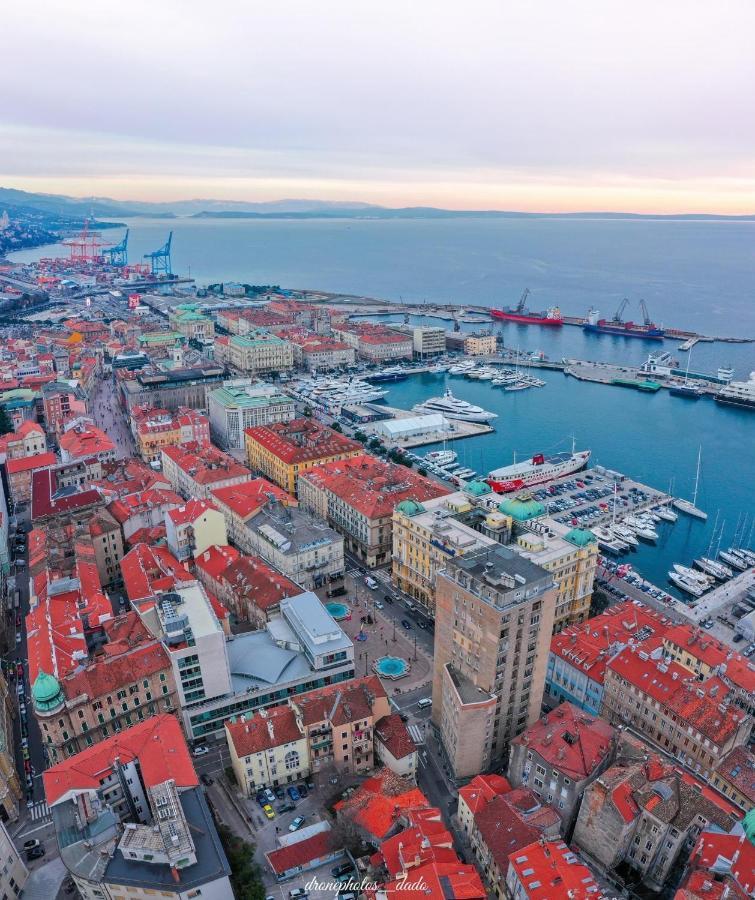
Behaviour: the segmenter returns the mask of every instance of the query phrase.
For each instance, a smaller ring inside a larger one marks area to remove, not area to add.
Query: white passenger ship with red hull
[[[536,454],[529,460],[491,471],[485,480],[496,493],[506,493],[544,483],[580,470],[586,466],[591,456],[590,450],[570,453],[561,453],[549,456],[542,454]]]

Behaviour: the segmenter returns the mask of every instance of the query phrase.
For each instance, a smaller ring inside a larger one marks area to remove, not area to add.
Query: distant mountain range
[[[538,213],[492,210],[450,210],[432,207],[390,208],[366,203],[292,199],[263,202],[233,201],[198,199],[169,202],[122,201],[98,197],[78,198],[61,195],[34,193],[0,187],[0,213],[7,207],[37,211],[52,216],[80,220],[87,218],[108,219],[140,216],[170,218],[181,216],[209,218],[352,218],[404,219],[482,217],[491,218],[600,218],[670,220],[676,219],[717,220],[753,220],[755,214],[739,216],[707,214],[652,215],[611,212],[585,213]]]

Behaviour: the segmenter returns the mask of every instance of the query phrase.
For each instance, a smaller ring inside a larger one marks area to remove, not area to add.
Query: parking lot
[[[586,472],[559,480],[532,492],[532,496],[546,506],[547,513],[557,521],[564,524],[575,524],[586,528],[613,520],[614,516],[617,521],[640,510],[660,505],[668,495],[619,475],[618,480],[614,475],[602,474],[593,469]]]

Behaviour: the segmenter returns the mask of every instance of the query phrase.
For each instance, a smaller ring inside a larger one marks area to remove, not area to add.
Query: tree
[[[0,406],[0,434],[5,434],[13,431],[13,427],[5,406]]]
[[[338,433],[342,433],[343,431],[342,427],[339,422],[334,422],[331,427],[332,427],[332,430]]]
[[[354,433],[354,438],[358,441],[364,444],[368,441],[368,435],[364,432],[360,430],[356,430]]]
[[[427,470],[421,467],[419,468],[418,468],[417,472],[420,476],[425,477],[427,476]]]
[[[312,416],[312,411],[310,407],[309,406],[305,406],[303,410],[303,416],[308,418]]]
[[[264,900],[266,895],[259,868],[253,860],[255,847],[235,835],[226,826],[219,826],[218,832],[231,869],[231,874],[230,878],[234,897],[238,900]]]

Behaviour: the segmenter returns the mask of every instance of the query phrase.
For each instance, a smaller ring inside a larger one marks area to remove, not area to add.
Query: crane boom
[[[624,298],[619,306],[619,307],[614,315],[613,320],[616,323],[622,323],[622,316],[625,310],[629,303],[628,298]]]
[[[651,319],[649,315],[648,309],[644,299],[640,299],[639,303],[643,316],[644,323],[646,326],[650,326],[653,324]]]
[[[517,313],[521,313],[524,310],[526,301],[530,293],[530,288],[525,288],[515,309]]]

